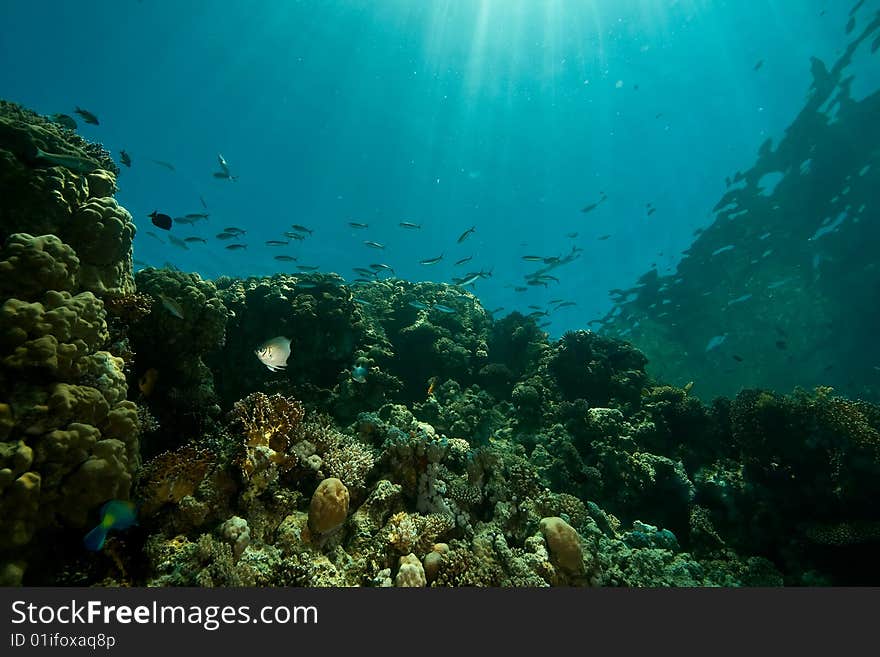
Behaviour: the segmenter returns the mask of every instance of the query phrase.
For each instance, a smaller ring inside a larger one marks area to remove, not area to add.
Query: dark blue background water
[[[402,278],[443,281],[472,269],[494,268],[494,277],[476,284],[486,307],[520,308],[559,297],[579,302],[554,314],[551,333],[582,326],[608,309],[607,289],[628,286],[655,261],[663,272],[689,243],[694,229],[711,221],[710,210],[724,190],[724,177],[751,165],[760,142],[780,134],[802,105],[809,85],[809,56],[833,61],[847,41],[842,28],[851,3],[820,0],[699,1],[695,0],[463,0],[352,2],[95,0],[85,3],[0,3],[0,96],[48,114],[83,106],[99,115],[100,126],[80,125],[80,134],[131,154],[134,166],[121,172],[119,198],[139,223],[135,258],[160,267],[165,262],[209,276],[266,274],[293,269],[271,258],[284,252],[352,278],[351,267],[387,261]],[[186,251],[150,238],[147,214],[155,209],[175,215],[201,211],[200,194],[209,205],[210,222],[173,229],[177,236],[201,235],[210,241]],[[519,260],[524,254],[565,255],[574,242],[585,250],[578,261],[552,272],[562,283],[517,294],[511,288],[536,266]],[[313,238],[278,249],[263,246],[293,223],[314,228]],[[247,229],[248,250],[229,252],[212,236],[229,225]],[[220,151],[240,178],[236,183],[211,177]],[[857,98],[876,88],[877,76],[861,73],[853,88]],[[605,192],[609,200],[589,215],[579,211]],[[427,268],[417,261],[442,254],[444,262]],[[386,244],[384,253],[362,245],[364,238]],[[455,239],[473,224],[477,232],[461,245]],[[347,221],[370,223],[368,232],[349,229]],[[400,220],[423,224],[421,231],[402,230]],[[151,159],[173,162],[175,173],[156,165]],[[451,263],[470,254],[473,261],[459,268]],[[658,209],[647,218],[646,202]]]

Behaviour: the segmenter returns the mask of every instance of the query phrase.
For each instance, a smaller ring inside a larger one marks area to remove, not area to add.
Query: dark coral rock
[[[584,398],[593,406],[608,406],[613,400],[618,404],[637,404],[646,378],[644,370],[647,360],[644,355],[629,344],[600,336],[590,331],[567,332],[556,346],[555,351],[548,363],[548,371],[565,398],[569,400]]]

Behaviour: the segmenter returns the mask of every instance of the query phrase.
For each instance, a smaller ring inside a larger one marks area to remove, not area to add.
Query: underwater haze
[[[551,298],[577,303],[551,312],[544,327],[556,336],[603,316],[613,307],[607,291],[630,287],[645,271],[673,274],[696,229],[709,225],[727,178],[750,165],[764,139],[780,137],[802,107],[811,83],[810,57],[832,62],[846,47],[849,4],[824,0],[758,0],[748,3],[687,0],[561,1],[460,0],[364,2],[238,2],[104,1],[56,6],[56,20],[48,24],[31,2],[2,3],[0,18],[5,26],[41,25],[39,30],[7,28],[0,49],[8,65],[0,73],[3,94],[44,113],[67,112],[80,105],[99,115],[100,126],[81,125],[83,135],[130,154],[133,165],[120,176],[118,197],[138,221],[135,257],[142,266],[171,265],[209,277],[261,275],[294,270],[294,264],[273,259],[282,253],[352,278],[351,268],[383,261],[405,279],[446,281],[470,271],[492,271],[474,286],[485,308],[530,312],[529,306],[552,309]],[[209,220],[175,228],[178,235],[205,238],[182,249],[148,226],[146,215],[155,210],[174,216],[209,211]],[[544,285],[527,286],[522,277],[537,269],[522,256],[563,257],[575,246],[583,251]],[[856,97],[876,91],[880,74],[866,51],[850,67]],[[230,225],[247,230],[246,249],[230,250],[214,236]],[[307,240],[269,248],[294,222],[315,230]],[[238,180],[212,178],[220,152]],[[472,225],[477,230],[460,245],[455,239]],[[876,8],[866,4],[858,15],[867,19]],[[401,229],[402,220],[420,224],[420,229]],[[363,240],[384,244],[384,251],[372,250]],[[349,221],[369,224],[369,229],[352,229]],[[707,390],[732,392],[709,381]],[[606,197],[591,213],[580,210]],[[436,265],[418,263],[443,255]]]

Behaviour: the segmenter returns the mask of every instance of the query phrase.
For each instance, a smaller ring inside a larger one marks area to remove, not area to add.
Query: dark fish
[[[735,354],[731,356],[733,357],[732,358],[738,362],[743,362],[743,358]]]
[[[238,178],[238,176],[234,176],[226,172],[213,172],[213,177],[220,179],[227,179],[231,181],[236,181]]]
[[[92,113],[86,110],[79,107],[75,107],[75,113],[77,114],[87,123],[95,125],[99,125],[99,121],[97,117]]]
[[[574,233],[570,233],[566,234],[566,237],[573,239],[577,238],[579,233],[577,232],[572,232]]]
[[[878,36],[872,43],[871,48],[871,52],[872,54],[877,52],[878,48],[880,48],[880,36]]]
[[[149,215],[148,215],[151,219],[153,224],[157,227],[166,230],[170,230],[172,223],[172,218],[168,215],[159,213],[155,211]]]
[[[226,249],[231,250],[237,250],[246,249],[248,245],[242,244],[230,244],[225,247]]]
[[[541,310],[541,307],[536,305],[529,305],[528,308],[535,310]]]
[[[785,350],[787,347],[787,343],[783,340],[777,340],[775,344],[777,348],[781,350]]]
[[[581,209],[582,214],[583,213],[588,213],[596,209],[601,203],[601,201],[594,203],[588,205]]]
[[[606,234],[597,238],[597,241],[603,241],[609,239],[611,236],[612,235]]]
[[[380,249],[384,249],[386,247],[382,244],[374,241],[369,240],[365,240],[363,243],[368,246],[372,248]]]
[[[853,16],[861,7],[864,3],[865,0],[858,0],[855,5],[851,8],[848,15]]]
[[[417,224],[410,222],[400,222],[399,225],[401,227],[411,229],[419,229],[421,228],[421,224]]]
[[[207,243],[207,240],[203,238],[194,236],[192,237],[188,237],[184,239],[184,242],[189,243]]]
[[[457,243],[461,243],[471,234],[475,232],[475,226],[473,226],[467,230],[458,237],[457,242]]]
[[[294,224],[290,226],[296,231],[302,233],[308,233],[310,236],[313,232],[313,230],[301,225],[295,224]]]
[[[284,262],[294,262],[298,259],[297,258],[292,256],[286,255],[277,255],[273,257],[275,258],[273,259]]]
[[[662,117],[663,115],[663,113],[662,112],[655,114],[655,119],[658,119]]]
[[[270,240],[265,242],[266,247],[267,246],[285,246],[289,244],[289,242],[287,241],[274,240]]]
[[[656,213],[656,208],[651,207],[651,208],[647,210],[647,216],[651,216],[655,211]]]
[[[125,166],[131,168],[131,159],[129,155],[124,149],[120,151],[120,162]]]
[[[204,196],[199,195],[200,201],[204,209],[207,209],[208,207],[206,202],[203,197]]]
[[[542,260],[543,264],[556,264],[560,262],[560,258],[555,256],[553,257],[546,257]]]
[[[233,234],[240,235],[246,234],[246,230],[235,227],[226,227],[225,229],[224,227],[224,232]]]
[[[760,70],[764,63],[764,59],[760,59],[754,66],[752,71],[756,71]]]
[[[419,261],[419,264],[424,265],[431,265],[439,263],[443,258],[443,253],[439,256],[435,257],[426,259]]]
[[[845,33],[848,35],[852,32],[855,26],[855,16],[852,16],[848,21],[845,28]]]
[[[210,215],[207,213],[190,213],[185,215],[185,218],[190,219],[196,220],[201,219],[207,219]]]
[[[456,266],[467,263],[471,260],[472,260],[472,256],[468,256],[457,261],[453,264]]]
[[[171,171],[175,171],[176,170],[173,164],[170,163],[165,161],[155,160],[150,160],[154,163],[167,169]]]
[[[220,240],[227,240],[236,238],[239,234],[227,232],[221,232],[214,237]]]
[[[367,224],[355,222],[348,222],[348,225],[353,228],[360,229],[365,229],[369,228],[369,225]]]
[[[516,287],[514,287],[514,291],[517,292],[523,292],[527,291],[528,287],[518,286]]]
[[[576,306],[576,302],[570,301],[566,301],[561,303],[556,306],[556,309],[560,309],[560,308]]]
[[[781,336],[783,337],[787,337],[787,333],[781,328],[779,327],[775,327],[776,332]]]
[[[319,266],[299,265],[296,268],[302,271],[315,271],[319,269],[320,268]]]
[[[542,285],[547,288],[547,282],[542,280],[540,280],[532,279],[532,280],[527,281],[527,285],[534,286]]]
[[[73,118],[68,115],[64,114],[55,114],[51,117],[53,122],[57,123],[68,129],[72,130],[76,130],[78,126],[76,122]]]

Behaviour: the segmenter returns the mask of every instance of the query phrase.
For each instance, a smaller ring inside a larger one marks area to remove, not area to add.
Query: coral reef
[[[207,281],[194,274],[148,267],[131,279],[131,217],[112,200],[116,172],[103,150],[20,108],[0,103],[0,190],[11,198],[0,219],[0,582],[170,586],[715,586],[877,583],[874,557],[880,525],[874,502],[880,492],[880,406],[839,397],[827,387],[786,395],[751,389],[705,406],[687,387],[667,386],[648,377],[645,356],[631,344],[584,330],[550,341],[531,318],[515,313],[496,322],[473,295],[456,286],[387,279],[348,284],[335,273]],[[101,553],[86,553],[81,537],[105,500],[131,498],[139,504],[139,526],[111,535]],[[287,370],[269,371],[253,352],[276,335],[292,340]],[[85,175],[35,157],[36,149],[88,159]]]

